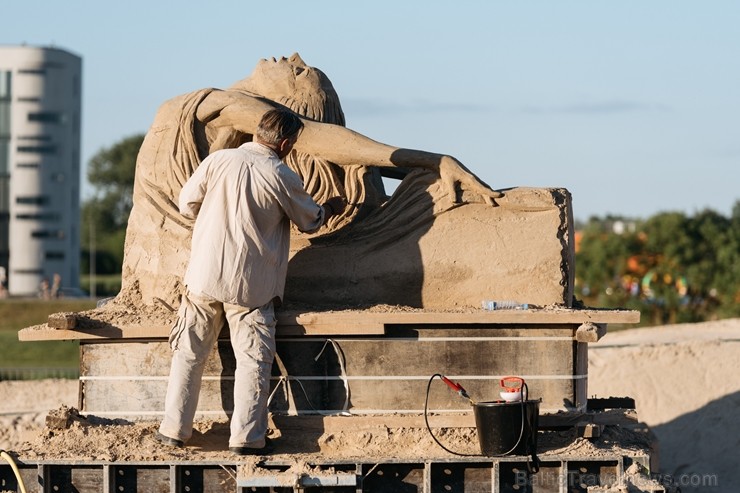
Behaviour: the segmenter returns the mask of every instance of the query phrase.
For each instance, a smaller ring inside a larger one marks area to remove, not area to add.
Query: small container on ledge
[[[529,305],[526,303],[519,303],[515,301],[509,300],[498,301],[492,300],[482,300],[482,308],[489,311],[502,310],[525,310],[529,308]]]

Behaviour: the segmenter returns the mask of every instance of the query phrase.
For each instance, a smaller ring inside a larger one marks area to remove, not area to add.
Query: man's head
[[[273,109],[264,114],[255,133],[255,140],[273,149],[278,155],[282,159],[290,153],[304,125],[300,118],[291,111],[280,109]]]

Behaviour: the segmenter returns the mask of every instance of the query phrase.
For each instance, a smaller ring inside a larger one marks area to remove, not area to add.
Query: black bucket
[[[539,405],[539,401],[529,400],[523,402],[479,402],[474,404],[474,413],[481,451],[484,456],[522,455],[536,456]]]

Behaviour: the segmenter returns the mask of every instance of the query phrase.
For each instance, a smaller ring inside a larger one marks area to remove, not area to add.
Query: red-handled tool
[[[527,399],[526,385],[523,378],[514,376],[509,376],[501,378],[500,382],[500,386],[504,390],[500,391],[501,398],[507,402],[523,401]]]
[[[440,377],[447,386],[474,405],[473,400],[469,396],[466,390],[458,383],[451,380],[443,375],[439,375]]]
[[[512,376],[503,377],[500,381],[500,386],[506,390],[506,391],[511,392],[520,391],[524,384],[524,380],[520,377]],[[513,382],[513,385],[508,385],[507,382]]]

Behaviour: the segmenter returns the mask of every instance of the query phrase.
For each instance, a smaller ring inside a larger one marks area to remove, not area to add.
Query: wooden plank
[[[367,322],[361,321],[350,324],[344,323],[315,323],[303,325],[296,324],[292,325],[283,324],[278,326],[276,331],[277,337],[304,336],[330,336],[357,335],[383,335],[385,332],[385,324],[375,321]]]
[[[326,433],[338,433],[348,431],[368,431],[379,428],[415,428],[426,429],[424,415],[364,415],[342,416],[298,416],[272,415],[272,421],[279,430],[304,431],[320,431]],[[432,415],[428,417],[430,428],[472,428],[476,427],[474,415],[472,411],[466,414],[449,414]]]
[[[371,340],[343,340],[337,344],[344,356],[346,374],[350,376],[381,376],[392,377],[412,375],[419,376],[429,376],[440,373],[454,377],[466,375],[561,375],[572,376],[574,370],[572,357],[573,345],[572,341],[492,340],[395,341],[391,339]],[[339,375],[340,371],[336,353],[332,346],[327,347],[318,360],[313,360],[320,352],[323,342],[308,344],[297,342],[283,342],[278,345],[278,351],[290,375],[306,375],[325,374],[328,370],[330,374]],[[545,359],[541,354],[550,354]]]
[[[326,433],[331,433],[347,431],[362,431],[385,427],[390,428],[427,428],[423,415],[364,415],[342,416],[297,416],[273,415],[272,420],[275,426],[282,430],[301,430],[322,431]],[[601,426],[633,426],[637,424],[637,417],[635,412],[590,412],[563,412],[556,414],[541,414],[538,419],[539,429],[573,428],[580,424],[590,423]],[[472,410],[464,414],[440,414],[428,416],[429,423],[432,428],[469,428],[476,427],[474,414]]]
[[[588,410],[626,409],[636,409],[635,401],[634,398],[628,397],[611,397],[607,398],[593,398],[588,400]]]
[[[472,324],[498,325],[503,324],[525,325],[540,324],[575,324],[638,323],[640,318],[639,311],[617,310],[578,310],[549,308],[543,309],[461,312],[442,312],[420,311],[396,312],[350,311],[312,312],[285,312],[278,314],[278,335],[354,335],[379,334],[388,325],[449,325],[464,326]],[[170,326],[166,325],[108,325],[94,329],[56,330],[46,324],[22,329],[17,337],[22,341],[57,340],[142,339],[168,338]]]
[[[386,324],[374,321],[347,322],[327,324],[310,322],[305,325],[295,325],[296,322],[288,320],[284,323],[279,322],[276,333],[277,337],[320,336],[386,335],[398,337],[461,337],[470,336],[471,332],[484,327],[483,325],[471,325],[451,323],[443,324]],[[19,341],[66,340],[97,341],[127,339],[158,340],[156,339],[168,339],[170,327],[163,325],[137,326],[104,326],[98,329],[80,329],[70,330],[52,329],[44,324],[19,330]],[[527,330],[535,328],[539,331],[549,329],[549,332],[543,332],[541,336],[550,337],[555,336],[572,337],[571,325],[538,325],[533,327],[528,324],[507,324],[487,324],[486,327],[499,331],[506,330]],[[525,334],[518,333],[507,335],[520,336]],[[225,330],[220,336],[228,337]]]
[[[128,419],[153,418],[162,414],[167,384],[167,377],[157,379],[105,380],[101,379],[80,381],[85,393],[81,412],[104,416],[114,415]],[[379,380],[349,380],[349,411],[362,413],[423,412],[427,384],[427,380],[395,380],[391,382]],[[346,397],[344,383],[338,380],[324,381],[309,380],[300,382],[290,380],[289,387],[298,412],[342,411]],[[233,395],[234,381],[226,379],[203,379],[197,413],[204,413],[211,418],[224,418],[233,408]],[[572,395],[573,389],[572,382],[565,380],[546,382],[531,380],[530,385],[531,398],[542,399],[540,410],[567,410],[563,405],[564,396]],[[439,382],[431,388],[428,407],[431,411],[468,410],[472,407],[467,400],[461,398]],[[477,381],[466,384],[467,391],[476,399],[482,401],[498,401],[498,381]],[[289,409],[285,396],[285,387],[274,379],[271,388],[282,385],[274,395],[270,410],[279,413],[287,413]]]
[[[581,424],[590,423],[602,426],[614,426],[633,427],[638,423],[637,414],[634,410],[609,410],[611,411],[595,412],[590,411],[584,412],[563,412],[555,414],[544,414],[539,416],[539,428],[552,430],[570,428],[576,427]]]
[[[18,336],[20,341],[69,340],[80,340],[89,341],[119,339],[144,339],[149,340],[169,338],[170,327],[165,325],[137,326],[124,325],[120,326],[105,326],[94,329],[70,329],[56,328],[46,324],[20,330]],[[370,321],[372,322],[346,323],[315,323],[304,325],[279,325],[276,332],[277,336],[328,336],[351,335],[381,335],[385,333],[385,327],[382,323]]]
[[[640,319],[640,312],[631,310],[596,309],[534,308],[525,310],[508,310],[490,311],[486,310],[462,311],[375,311],[369,310],[363,311],[301,312],[284,312],[278,317],[281,322],[295,321],[298,325],[308,325],[328,320],[337,323],[350,323],[355,320],[374,321],[389,324],[498,324],[506,323],[535,324],[571,323],[580,324],[587,322],[598,323],[637,323]]]
[[[436,373],[442,373],[452,378],[470,376],[545,375],[568,377],[579,373],[573,365],[573,343],[568,340],[461,340],[436,340],[411,341],[378,338],[374,339],[346,339],[335,342],[344,359],[344,372],[350,377],[379,377],[394,378],[411,376],[427,378]],[[93,376],[168,376],[171,352],[167,342],[132,342],[86,344],[81,346],[80,375],[84,377]],[[277,353],[291,377],[339,377],[342,373],[338,355],[333,346],[320,339],[277,340]],[[206,361],[204,374],[215,376],[233,374],[235,367],[233,352],[228,341],[222,339]],[[276,364],[273,375],[279,376]],[[548,358],[542,358],[541,354],[549,354]]]
[[[140,326],[113,326],[109,325],[93,329],[81,329],[67,330],[50,328],[47,324],[30,327],[20,330],[17,338],[22,341],[67,340],[95,341],[98,340],[121,339],[166,339],[169,335],[169,326],[160,325]]]
[[[123,342],[92,344],[85,344],[80,346],[80,377],[124,376],[139,377],[168,376],[171,360],[171,350],[167,342],[140,342]],[[219,351],[213,351],[206,363],[206,375],[219,375],[223,365],[219,364],[221,352],[232,352],[227,342],[219,342]]]

